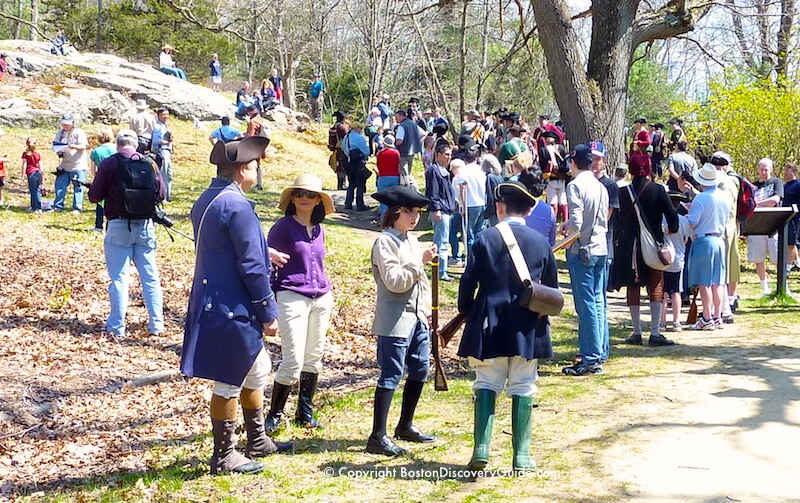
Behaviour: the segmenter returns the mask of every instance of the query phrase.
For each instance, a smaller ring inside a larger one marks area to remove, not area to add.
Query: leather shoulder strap
[[[521,281],[525,284],[525,281],[531,282],[530,274],[526,263],[517,241],[510,226],[507,222],[499,222],[496,226],[502,237],[509,251],[512,261]]]

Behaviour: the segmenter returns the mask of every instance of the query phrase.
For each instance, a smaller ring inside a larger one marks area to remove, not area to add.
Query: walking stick
[[[439,255],[434,255],[432,262],[432,301],[431,330],[432,352],[434,360],[435,369],[434,378],[434,389],[437,391],[446,391],[449,389],[441,359],[440,353],[438,325],[439,297]]]

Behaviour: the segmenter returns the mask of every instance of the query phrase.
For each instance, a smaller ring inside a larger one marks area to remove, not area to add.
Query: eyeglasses
[[[291,194],[294,197],[299,198],[303,198],[303,197],[311,199],[316,199],[319,195],[318,193],[311,191],[299,189],[294,189]]]

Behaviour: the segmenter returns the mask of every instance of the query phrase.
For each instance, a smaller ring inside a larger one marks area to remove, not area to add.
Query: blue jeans
[[[348,183],[345,200],[345,209],[352,209],[354,196],[356,203],[356,209],[361,210],[365,208],[364,195],[366,188],[366,180],[362,178],[361,173],[362,163],[358,162],[351,165],[349,162],[346,166],[346,172]]]
[[[434,213],[430,212],[430,219],[433,229],[433,241],[436,245],[440,264],[439,277],[443,278],[447,276],[448,253],[448,244],[450,232],[450,227],[451,215],[447,213],[442,213],[442,218],[438,222],[434,217]]]
[[[606,322],[602,328],[603,332],[603,339],[601,361],[606,362],[610,356],[610,329],[606,318]],[[604,311],[607,317],[607,307],[608,303],[607,298],[607,294],[609,290],[609,284],[611,267],[613,263],[613,258],[610,260],[607,256],[606,260],[604,282],[603,286],[604,304]]]
[[[171,201],[171,190],[173,174],[171,159],[171,151],[166,149],[162,149],[158,151],[157,162],[159,167],[161,176],[165,186],[166,193],[165,197],[166,201]]]
[[[581,263],[578,253],[567,250],[566,254],[575,306],[579,321],[578,339],[580,353],[587,364],[601,363],[603,355],[603,341],[608,328],[605,291],[606,277],[606,256],[591,256],[589,265]]]
[[[30,196],[30,207],[32,211],[41,210],[42,208],[42,204],[40,188],[42,179],[42,171],[38,171],[28,175],[27,179]]]
[[[451,215],[449,234],[450,254],[455,260],[464,256],[463,250],[460,250],[463,237],[459,236],[463,233],[463,219],[460,213],[457,212]]]
[[[390,187],[400,185],[400,176],[381,176],[377,178],[376,187],[378,191],[381,191],[390,188]],[[385,213],[388,208],[385,204],[381,203],[380,206],[380,218],[382,219]]]
[[[155,224],[150,220],[137,220],[115,219],[108,222],[104,243],[105,261],[111,282],[108,288],[111,308],[106,327],[108,332],[118,337],[125,336],[125,317],[128,301],[129,278],[128,269],[132,260],[136,267],[142,283],[143,298],[149,315],[148,332],[152,334],[158,334],[164,331],[163,310],[163,296],[156,265],[156,249]]]
[[[396,389],[403,375],[404,367],[407,367],[407,380],[426,382],[430,368],[430,354],[429,333],[427,328],[419,319],[407,338],[386,336],[377,336],[377,361],[381,371],[377,386],[381,388]]]
[[[163,73],[174,76],[183,80],[188,80],[183,70],[179,68],[173,67],[161,67],[160,70]]]
[[[73,200],[72,209],[80,211],[82,207],[83,195],[83,187],[76,181],[71,181],[75,176],[81,181],[86,181],[86,170],[69,172],[62,171],[56,176],[55,183],[55,196],[53,206],[55,210],[65,210],[65,199],[69,185],[72,184],[73,190]]]
[[[485,207],[482,206],[467,207],[467,242],[468,252],[471,248],[477,233],[484,229],[485,221],[483,214]]]

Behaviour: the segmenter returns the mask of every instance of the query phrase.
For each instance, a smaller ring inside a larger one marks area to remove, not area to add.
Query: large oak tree
[[[639,45],[684,34],[694,29],[697,21],[708,12],[710,2],[699,0],[672,0],[657,7],[639,0],[593,0],[591,6],[592,29],[587,62],[582,56],[579,44],[579,36],[572,23],[565,0],[532,0],[539,33],[539,38],[545,54],[550,82],[569,137],[573,145],[597,139],[603,140],[608,150],[607,165],[614,166],[623,161],[627,141],[624,137],[625,113],[628,89],[628,78],[635,50]]]

